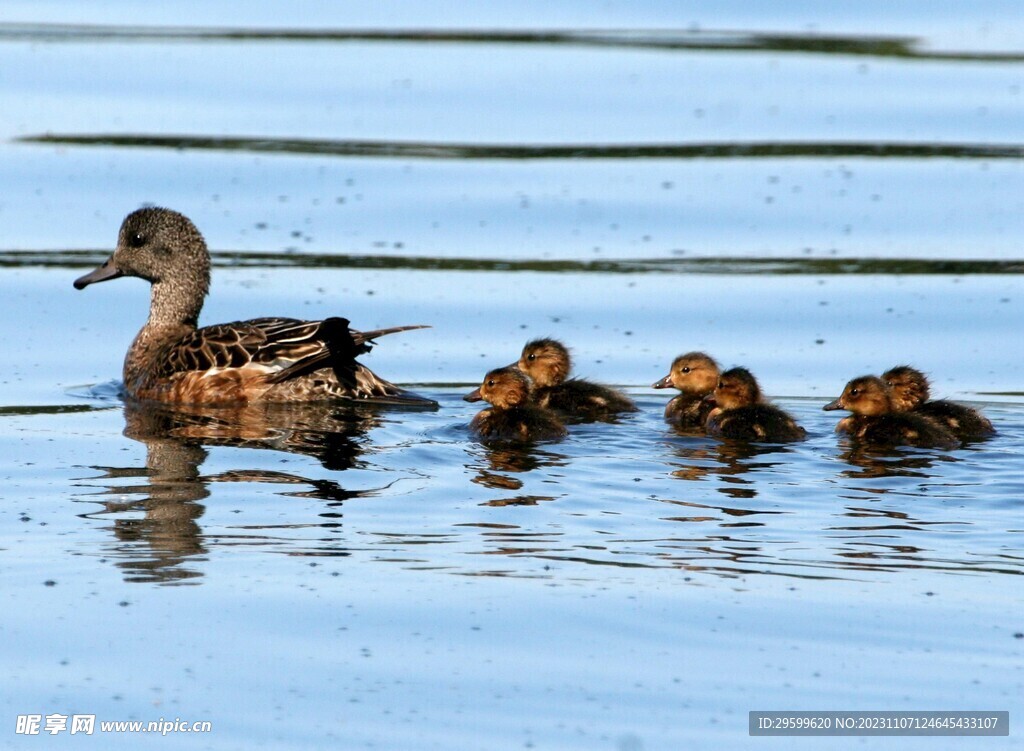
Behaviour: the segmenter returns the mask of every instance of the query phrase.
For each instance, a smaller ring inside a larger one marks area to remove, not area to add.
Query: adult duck
[[[164,208],[143,208],[129,214],[121,225],[116,251],[103,265],[73,282],[76,289],[125,276],[136,276],[151,283],[150,316],[127,351],[123,368],[124,390],[129,398],[170,403],[210,404],[258,401],[301,401],[340,400],[437,408],[437,403],[397,387],[360,364],[355,358],[370,351],[373,338],[424,326],[405,326],[362,332],[349,328],[349,321],[338,316],[315,322],[290,318],[260,318],[198,328],[198,318],[210,284],[210,257],[205,240],[187,216]]]

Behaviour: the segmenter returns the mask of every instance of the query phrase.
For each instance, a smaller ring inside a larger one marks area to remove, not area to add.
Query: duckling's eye
[[[856,396],[860,393],[860,389],[853,389],[849,392],[851,396]]]
[[[137,232],[130,235],[128,239],[128,245],[133,248],[139,248],[143,246],[146,242],[146,237],[141,233]]]
[[[486,385],[490,387],[492,387],[496,384],[495,383],[494,379],[491,379],[487,381]]]
[[[531,362],[535,360],[537,355],[532,353],[527,356],[527,360]]]
[[[682,373],[687,374],[691,372],[691,368],[687,366],[684,366],[681,370]]]

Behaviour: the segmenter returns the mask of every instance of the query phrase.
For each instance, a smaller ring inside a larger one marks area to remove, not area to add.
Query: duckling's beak
[[[668,388],[672,386],[671,379],[671,374],[669,374],[652,384],[650,388],[659,389]]]
[[[482,400],[482,396],[480,392],[480,388],[479,387],[463,397],[464,401],[471,402],[476,402]]]
[[[832,411],[836,410],[845,409],[841,403],[841,397],[840,397],[827,404],[821,408],[825,411]]]
[[[113,260],[113,255],[100,266],[91,272],[75,280],[73,284],[75,289],[82,290],[87,286],[94,283],[110,280],[123,276],[123,272],[116,267]]]

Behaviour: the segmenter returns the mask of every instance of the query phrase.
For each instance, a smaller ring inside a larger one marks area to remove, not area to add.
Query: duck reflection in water
[[[211,483],[228,482],[276,483],[306,487],[283,495],[321,499],[332,509],[350,498],[375,494],[376,489],[349,491],[333,480],[312,479],[289,473],[255,468],[242,468],[204,476],[200,470],[209,453],[206,447],[235,447],[281,451],[314,457],[328,470],[341,471],[357,465],[368,431],[380,422],[379,416],[367,408],[326,404],[274,404],[260,403],[229,407],[176,407],[126,402],[124,435],[146,445],[146,467],[95,467],[105,473],[98,480],[114,480],[102,494],[132,500],[102,501],[103,509],[86,515],[92,518],[113,517],[119,567],[124,568],[128,581],[181,583],[203,575],[197,564],[205,560],[209,544],[199,521],[206,509],[201,502],[211,494]],[[322,526],[336,526],[341,513],[329,512],[321,515],[333,520]],[[121,478],[145,478],[141,485],[124,485]]]
[[[757,494],[753,480],[744,475],[773,468],[785,459],[782,455],[792,453],[794,449],[787,444],[764,444],[730,440],[710,444],[706,441],[689,440],[674,446],[674,453],[683,463],[670,473],[674,478],[691,481],[704,481],[716,477],[721,478],[722,485],[717,489],[721,493],[733,498],[754,498]]]
[[[521,475],[545,467],[556,467],[565,466],[569,460],[563,455],[544,450],[533,444],[520,444],[509,446],[482,445],[473,449],[474,460],[466,464],[466,468],[475,473],[470,479],[472,483],[495,490],[505,490],[516,491],[521,490],[524,484]],[[519,505],[528,501],[547,500],[554,500],[554,497],[522,496],[489,501],[487,505]]]
[[[958,458],[945,452],[925,453],[910,453],[894,447],[880,447],[847,442],[844,450],[839,454],[839,458],[852,466],[840,474],[846,477],[856,479],[895,477],[924,478],[939,476],[943,470],[933,468],[937,463],[960,462]],[[889,491],[884,488],[873,488],[872,492],[883,494]]]

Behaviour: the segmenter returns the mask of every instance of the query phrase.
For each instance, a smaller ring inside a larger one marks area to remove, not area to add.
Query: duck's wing
[[[210,326],[198,329],[177,342],[167,353],[164,363],[168,374],[190,371],[213,372],[231,369],[250,369],[263,372],[268,383],[281,383],[327,367],[332,368],[340,382],[350,389],[358,389],[357,375],[361,368],[355,358],[372,350],[369,343],[376,337],[423,326],[408,326],[362,332],[350,329],[348,320],[337,316],[319,321],[309,321],[287,318],[262,318]]]
[[[206,372],[251,368],[270,373],[278,372],[322,352],[327,346],[319,331],[324,321],[305,321],[283,318],[262,318],[208,326],[194,330],[176,342],[166,351],[161,363],[164,376],[193,371]]]
[[[335,317],[315,322],[297,322],[316,327],[312,330],[283,327],[278,340],[300,347],[302,355],[272,376],[268,382],[279,383],[328,367],[333,369],[339,381],[347,388],[361,394],[374,394],[384,385],[391,386],[356,362],[355,357],[372,351],[371,343],[377,338],[390,334],[428,327],[423,325],[407,325],[362,332],[350,328],[347,319]]]

